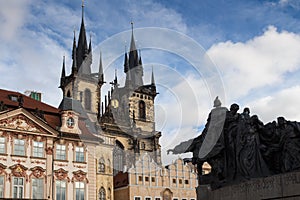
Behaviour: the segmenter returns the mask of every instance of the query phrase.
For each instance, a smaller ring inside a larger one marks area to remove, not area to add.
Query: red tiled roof
[[[0,101],[3,101],[5,105],[6,105],[9,107],[18,107],[19,103],[10,99],[9,98],[10,95],[18,97],[19,95],[23,96],[23,107],[27,109],[33,109],[33,110],[37,108],[40,110],[45,111],[43,112],[59,113],[59,109],[44,103],[36,100],[21,93],[17,92],[0,89]]]
[[[23,108],[24,108],[29,111],[33,111],[36,109],[40,110],[44,112],[44,117],[46,121],[52,128],[56,129],[56,127],[60,126],[60,117],[59,112],[60,110],[54,107],[44,103],[36,100],[21,93],[17,92],[0,89],[0,102],[3,101],[3,103],[7,106],[9,110],[11,109],[15,109],[19,107],[19,102],[11,100],[9,96],[13,96],[17,97],[21,95],[23,98]]]

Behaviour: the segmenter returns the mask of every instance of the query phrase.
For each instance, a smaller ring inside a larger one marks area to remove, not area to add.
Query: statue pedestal
[[[197,200],[251,200],[259,200],[257,199],[266,200],[270,199],[274,200],[281,199],[292,200],[300,199],[300,171],[296,172],[293,172],[282,174],[270,176],[271,177],[253,179],[246,182],[241,183],[223,187],[212,191],[208,185],[202,185],[198,186],[196,190],[197,194]]]

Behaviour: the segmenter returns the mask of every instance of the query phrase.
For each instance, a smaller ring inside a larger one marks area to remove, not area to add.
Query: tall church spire
[[[78,68],[80,68],[83,62],[83,61],[87,55],[88,52],[88,48],[86,36],[86,32],[84,22],[84,1],[82,1],[82,20],[80,30],[78,41],[77,50],[77,62]]]
[[[128,67],[129,72],[130,73],[126,73],[126,79],[129,79],[129,74],[130,74],[131,83],[135,86],[142,86],[143,84],[143,69],[141,65],[140,66],[141,61],[141,57],[139,62],[138,50],[137,52],[134,36],[133,26],[133,22],[131,22],[131,27],[132,31],[131,36],[130,50],[129,54]],[[124,69],[124,71],[127,71],[125,68]],[[126,60],[126,57],[125,58]]]

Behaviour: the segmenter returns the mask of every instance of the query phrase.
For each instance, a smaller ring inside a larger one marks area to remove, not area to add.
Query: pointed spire
[[[87,55],[88,51],[87,41],[86,38],[86,34],[84,22],[84,1],[82,1],[82,20],[80,30],[78,41],[77,50],[77,64],[80,69],[80,67],[84,59]]]
[[[125,51],[124,64],[124,73],[127,73],[129,69],[128,57],[126,49],[126,45],[125,47]]]
[[[74,37],[73,44],[72,57],[73,61],[72,66],[72,74],[76,73],[77,71],[77,61],[76,56],[77,58],[76,51],[76,42],[75,29],[74,32]]]
[[[103,71],[102,58],[102,53],[100,50],[100,58],[99,65],[98,80],[99,83],[104,83],[104,75]]]
[[[61,78],[65,78],[66,74],[65,73],[65,56],[63,56],[63,62],[62,71]]]
[[[153,65],[152,67],[152,72],[151,81],[151,85],[155,86],[155,81],[154,76]]]
[[[66,75],[65,70],[65,56],[63,56],[63,61],[62,70],[60,82],[60,88],[63,88],[65,83],[65,79]]]
[[[135,39],[134,41],[133,27],[133,22],[131,22],[131,26],[132,32],[131,38],[130,51],[135,51],[136,50]]]

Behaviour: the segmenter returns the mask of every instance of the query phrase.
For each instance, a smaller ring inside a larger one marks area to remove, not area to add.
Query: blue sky
[[[220,95],[225,107],[234,102],[239,103],[241,108],[249,106],[253,114],[257,114],[265,122],[271,121],[281,114],[291,120],[300,120],[299,106],[300,94],[300,2],[296,0],[212,0],[190,1],[174,0],[170,1],[156,0],[133,1],[101,0],[86,0],[84,9],[87,34],[92,36],[93,51],[93,70],[98,68],[99,52],[101,48],[106,72],[105,76],[107,81],[111,81],[114,69],[118,69],[118,74],[121,85],[123,80],[122,63],[124,50],[130,39],[130,21],[134,21],[136,45],[141,51],[145,69],[144,76],[145,83],[149,83],[152,65],[160,94],[156,100],[156,109],[157,129],[163,131],[162,142],[164,163],[168,163],[175,157],[165,155],[165,151],[181,141],[197,136],[203,125],[212,106],[212,101],[216,95]],[[81,19],[81,0],[11,0],[0,2],[0,23],[2,27],[0,34],[0,72],[2,76],[0,82],[1,88],[23,92],[27,90],[35,90],[43,93],[43,101],[57,107],[62,97],[58,87],[61,70],[62,56],[66,55],[67,71],[70,72],[73,31],[78,35]]]

